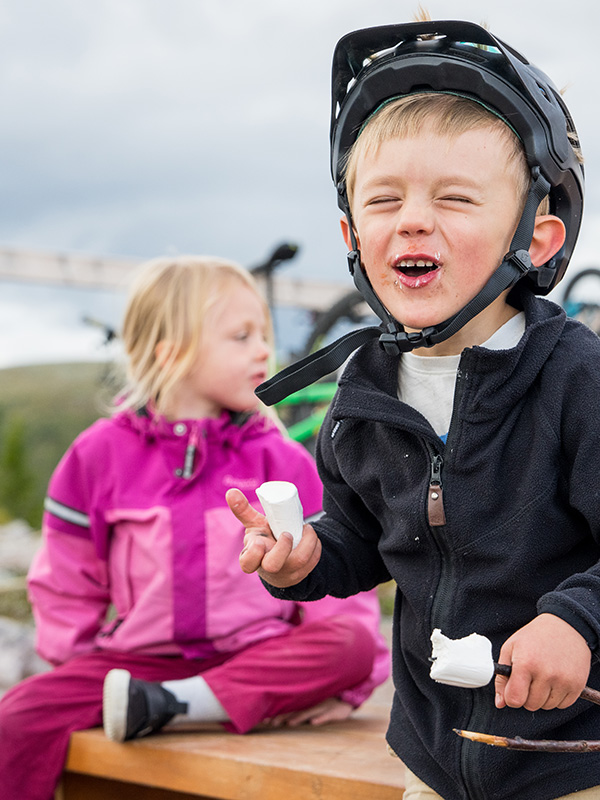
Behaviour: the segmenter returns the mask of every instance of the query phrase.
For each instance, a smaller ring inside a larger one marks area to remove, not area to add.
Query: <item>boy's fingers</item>
[[[552,708],[562,701],[564,692],[551,699],[551,685],[543,679],[536,679],[530,670],[522,666],[517,669],[513,662],[513,668],[510,678],[496,676],[496,699],[495,703],[497,708],[502,708],[506,706],[513,708],[524,708],[530,711],[535,711],[545,707]]]
[[[498,709],[503,708],[506,704],[504,698],[504,691],[508,678],[504,676],[496,676],[495,681],[495,704]]]
[[[305,531],[312,531],[312,535],[304,535],[296,549],[293,550],[293,536],[288,533],[283,533],[275,545],[269,552],[262,562],[261,577],[269,583],[282,588],[297,584],[307,576],[314,568],[320,559],[321,553],[321,542],[310,526],[305,526]]]
[[[496,706],[500,708],[506,705],[513,708],[519,708],[524,706],[528,699],[530,691],[531,682],[524,676],[520,677],[512,676],[497,694],[501,699],[496,701]]]
[[[280,585],[278,578],[279,573],[285,565],[294,545],[292,535],[284,532],[277,542],[273,537],[256,533],[246,535],[244,548],[241,553],[239,559],[240,566],[244,572],[249,573],[258,571],[260,576],[270,583],[276,586]],[[280,586],[286,586],[285,582]]]
[[[262,570],[265,574],[265,579],[280,572],[285,565],[292,551],[293,545],[293,538],[290,533],[284,532],[264,557],[262,561]]]
[[[227,491],[225,497],[227,504],[240,523],[246,528],[253,527],[264,527],[266,523],[266,518],[251,506],[244,494],[239,489],[233,488]]]
[[[245,539],[244,548],[240,554],[239,561],[242,571],[249,574],[256,571],[260,568],[262,561],[268,551],[270,540],[265,536],[250,536]]]
[[[495,679],[495,704],[498,709],[503,708],[507,705],[506,694],[506,688],[509,681],[509,677],[500,675],[497,675]],[[512,647],[509,639],[501,648],[498,661],[502,664],[512,665]],[[514,676],[511,672],[510,680],[512,680]]]

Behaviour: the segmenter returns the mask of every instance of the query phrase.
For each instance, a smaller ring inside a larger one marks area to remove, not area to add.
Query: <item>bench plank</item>
[[[62,791],[64,800],[98,800],[109,797],[113,800],[188,800],[202,798],[217,800],[320,800],[401,800],[404,787],[404,769],[402,763],[389,755],[385,741],[389,707],[368,702],[345,722],[319,727],[303,726],[296,729],[260,730],[241,736],[223,732],[219,726],[206,726],[200,731],[162,731],[155,735],[122,744],[110,742],[99,728],[72,734]]]
[[[62,788],[55,794],[55,800],[64,800],[64,798],[80,798],[80,800],[212,800],[196,794],[173,792],[163,789],[98,778],[88,775],[80,775],[76,773],[66,773],[63,779]]]

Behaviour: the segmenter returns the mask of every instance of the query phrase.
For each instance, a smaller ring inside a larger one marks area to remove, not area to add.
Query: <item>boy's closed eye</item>
[[[473,199],[468,197],[455,195],[451,196],[447,196],[440,199],[443,201],[462,203],[474,203]]]
[[[398,204],[402,203],[402,198],[397,196],[379,196],[366,201],[365,206],[383,206],[393,204]]]

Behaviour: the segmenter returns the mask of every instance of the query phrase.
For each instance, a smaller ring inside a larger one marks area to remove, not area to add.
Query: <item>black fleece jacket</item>
[[[580,699],[566,710],[529,712],[524,709],[495,709],[493,684],[474,690],[439,685],[429,678],[432,630],[436,627],[452,639],[476,632],[491,638],[495,660],[505,639],[540,613],[547,612],[563,618],[585,637],[593,653],[589,685],[600,689],[600,667],[596,656],[600,634],[600,340],[586,328],[566,318],[560,307],[522,291],[514,292],[510,302],[526,311],[527,327],[521,342],[510,350],[465,349],[460,360],[451,425],[445,446],[419,412],[397,400],[398,359],[385,354],[375,341],[362,347],[346,367],[319,438],[318,463],[325,488],[324,515],[314,526],[323,543],[323,555],[316,569],[299,585],[281,591],[269,586],[271,593],[291,599],[310,600],[329,594],[341,597],[371,588],[391,577],[397,583],[393,636],[393,673],[395,692],[387,740],[404,763],[447,800],[545,800],[600,784],[600,754],[529,753],[490,747],[458,738],[453,727],[527,738],[600,740],[600,708]]]

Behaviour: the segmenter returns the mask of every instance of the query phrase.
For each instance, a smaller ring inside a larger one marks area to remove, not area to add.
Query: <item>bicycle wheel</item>
[[[563,296],[562,305],[568,315],[584,324],[597,334],[600,334],[600,268],[589,267],[575,274],[566,285]]]
[[[310,354],[355,328],[379,324],[379,320],[357,290],[352,290],[344,295],[329,309],[318,314],[303,351],[302,356]]]

